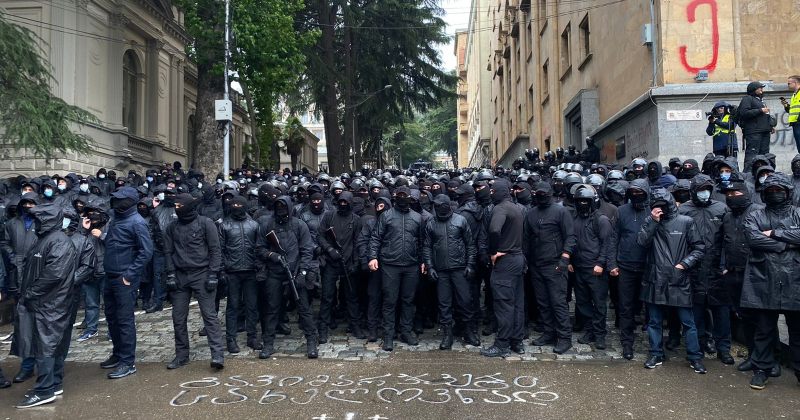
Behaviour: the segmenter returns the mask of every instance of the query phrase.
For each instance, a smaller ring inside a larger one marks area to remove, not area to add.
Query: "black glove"
[[[476,274],[474,269],[470,267],[466,267],[464,271],[465,278],[468,280],[470,280],[474,279],[475,275]]]
[[[299,289],[303,288],[307,288],[307,274],[303,274],[302,270],[301,272],[300,272],[296,275],[295,280],[296,287]]]
[[[560,259],[556,269],[559,272],[563,272],[567,270],[570,263],[570,260],[567,258],[562,256]]]
[[[430,279],[434,281],[438,281],[440,279],[436,270],[432,268],[428,268],[428,274]]]
[[[313,256],[316,258],[318,258],[322,253],[322,248],[318,246],[314,248],[313,252]]]
[[[217,287],[218,283],[218,277],[216,273],[209,273],[207,278],[205,282],[205,287],[206,291],[210,293],[215,291]]]
[[[478,258],[479,264],[482,266],[487,267],[490,265],[490,261],[491,261],[488,255],[486,254],[480,254]]]
[[[272,262],[277,264],[280,263],[281,259],[281,255],[279,253],[275,252],[271,252],[267,254],[267,259]]]
[[[177,290],[177,282],[176,275],[173,273],[168,273],[166,276],[165,283],[166,289],[169,291],[173,291]]]
[[[340,261],[342,258],[341,254],[336,250],[332,248],[329,248],[328,251],[329,258],[333,261]]]

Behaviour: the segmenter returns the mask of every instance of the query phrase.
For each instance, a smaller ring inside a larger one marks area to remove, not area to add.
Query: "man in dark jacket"
[[[259,282],[259,304],[262,328],[263,349],[259,353],[259,359],[267,359],[275,352],[274,343],[276,331],[279,321],[280,309],[284,304],[284,285],[292,280],[288,276],[293,276],[299,297],[296,301],[300,327],[303,331],[307,342],[307,358],[314,359],[318,357],[318,338],[310,306],[308,290],[314,286],[307,281],[307,276],[313,254],[314,245],[311,240],[307,225],[298,218],[291,216],[292,204],[289,196],[280,196],[274,201],[274,217],[262,217],[259,221],[259,226],[256,249],[256,257],[263,265],[260,269],[257,278]],[[277,248],[277,244],[270,243],[266,236],[274,231],[281,249]],[[284,262],[288,267],[288,273]]]
[[[257,305],[257,289],[255,277],[257,267],[255,253],[258,225],[246,212],[247,203],[245,197],[237,196],[233,200],[230,214],[219,225],[220,244],[222,248],[222,256],[224,263],[224,272],[228,289],[228,300],[225,313],[227,350],[231,353],[239,353],[239,348],[236,338],[238,330],[238,322],[239,313],[244,309],[245,317],[245,328],[247,332],[247,344],[250,348],[261,350],[257,337],[258,310]]]
[[[751,359],[754,369],[754,374],[750,383],[751,388],[759,390],[765,387],[769,372],[776,364],[773,349],[777,328],[778,314],[783,313],[788,327],[792,364],[796,375],[800,381],[800,308],[800,279],[797,275],[800,269],[800,210],[793,206],[791,198],[794,188],[790,178],[777,172],[765,181],[762,196],[766,208],[752,212],[745,218],[744,229],[750,248],[750,252],[744,275],[741,300],[741,307],[752,309],[755,324],[754,349]]]
[[[22,357],[35,357],[37,377],[35,386],[16,407],[27,408],[49,403],[55,400],[55,363],[59,353],[58,348],[67,330],[72,327],[69,323],[73,298],[70,293],[74,285],[78,253],[69,237],[62,230],[62,209],[54,204],[44,204],[37,206],[30,211],[34,219],[38,240],[28,253],[20,285],[20,296],[17,308],[17,315],[19,319],[19,334],[14,337],[18,355]]]
[[[481,350],[481,354],[488,357],[504,357],[509,355],[509,349],[519,354],[524,353],[523,339],[524,335],[524,293],[523,276],[525,268],[525,258],[522,252],[522,242],[523,218],[521,209],[511,202],[509,181],[501,178],[495,181],[490,190],[494,205],[487,233],[487,251],[492,263],[491,284],[495,316],[497,320],[497,333],[494,344],[490,347]]]
[[[541,325],[544,330],[541,336],[531,343],[536,346],[554,345],[553,351],[558,354],[566,352],[571,346],[572,333],[567,298],[567,268],[575,247],[575,237],[573,217],[566,208],[553,202],[552,188],[548,182],[538,182],[533,195],[535,206],[528,212],[524,224],[525,249],[531,274],[534,293],[540,313]]]
[[[175,207],[177,221],[169,225],[164,233],[164,246],[166,273],[166,284],[173,306],[172,316],[174,329],[176,357],[167,365],[167,369],[175,369],[189,363],[189,341],[187,323],[190,300],[193,294],[198,302],[211,353],[211,368],[224,369],[223,339],[220,325],[214,303],[222,265],[220,239],[214,222],[203,216],[199,216],[196,209],[197,201],[189,193],[183,193],[176,196]]]
[[[367,280],[367,301],[366,320],[368,339],[369,342],[376,342],[378,338],[378,330],[381,319],[382,287],[381,275],[379,271],[370,271],[368,266],[369,260],[368,254],[369,242],[378,218],[384,211],[391,208],[391,200],[388,195],[388,191],[381,189],[374,202],[373,216],[367,212],[362,218],[362,229],[359,235],[357,246],[359,253],[359,258],[361,269],[365,273]]]
[[[476,247],[476,253],[478,252],[482,226],[483,208],[475,201],[475,191],[471,185],[465,183],[459,186],[456,192],[457,207],[455,213],[464,217],[470,227],[473,237],[473,242]],[[475,275],[472,279],[468,279],[471,290],[473,314],[474,321],[471,326],[477,334],[478,329],[478,325],[481,321],[482,316],[480,308],[480,292],[481,280],[484,276],[488,276],[486,266],[479,263],[476,255],[476,271]],[[461,321],[457,318],[455,321],[457,327]]]
[[[742,128],[745,145],[745,154],[743,170],[749,170],[756,155],[769,153],[770,141],[770,136],[773,129],[771,122],[770,110],[763,101],[763,89],[766,85],[755,81],[748,84],[747,89],[747,94],[742,98],[737,111],[738,124]]]
[[[412,330],[415,310],[414,299],[419,279],[420,271],[425,272],[425,265],[422,261],[421,251],[423,242],[423,223],[422,216],[411,209],[411,191],[407,186],[396,188],[396,206],[384,211],[378,218],[368,246],[369,269],[374,272],[381,270],[383,293],[384,350],[392,352],[395,330],[396,308],[399,299],[401,308],[399,326],[402,341],[410,345],[418,345],[418,340]]]
[[[574,225],[576,241],[575,251],[571,258],[570,264],[576,275],[576,311],[582,312],[582,318],[588,321],[584,335],[578,339],[579,344],[587,344],[594,342],[597,349],[605,349],[608,282],[605,275],[609,264],[613,235],[611,223],[607,217],[597,211],[598,194],[590,185],[583,185],[578,187],[574,194],[576,217]]]
[[[649,317],[648,330],[650,349],[650,355],[644,366],[649,369],[655,368],[664,362],[662,326],[667,307],[675,307],[685,330],[687,353],[687,358],[695,372],[703,374],[706,370],[702,362],[703,353],[699,345],[692,309],[692,291],[687,272],[702,261],[705,245],[691,217],[678,214],[678,209],[670,193],[663,189],[657,189],[652,192],[650,204],[651,211],[644,223],[637,237],[637,243],[648,251],[647,271],[642,288],[642,299],[647,305]]]
[[[94,247],[96,263],[92,278],[82,283],[82,291],[85,301],[84,331],[78,338],[78,343],[88,340],[98,335],[98,326],[100,315],[101,299],[106,281],[104,264],[105,248],[104,240],[106,236],[108,219],[108,207],[106,201],[99,197],[89,202],[85,208],[86,218],[90,221],[87,230]]]
[[[741,371],[752,371],[753,367],[751,358],[754,348],[753,340],[755,324],[750,310],[741,307],[740,303],[745,270],[750,251],[744,229],[744,219],[755,211],[763,209],[763,205],[751,203],[749,192],[743,180],[739,175],[735,173],[724,188],[726,203],[731,211],[725,214],[722,227],[723,235],[723,264],[722,291],[730,301],[735,313],[741,324],[744,337],[744,343],[748,350],[748,358],[736,368]]]
[[[325,212],[318,226],[317,237],[318,243],[326,262],[322,271],[321,295],[318,332],[320,343],[327,343],[333,315],[333,305],[337,290],[337,281],[339,288],[343,288],[344,302],[347,311],[349,332],[356,338],[361,339],[367,338],[360,325],[361,314],[358,299],[358,258],[356,246],[357,239],[361,229],[361,218],[353,213],[352,203],[353,197],[351,193],[346,190],[335,195],[335,211]]]
[[[697,231],[703,240],[705,247],[704,255],[697,267],[688,271],[693,293],[693,308],[700,346],[708,354],[718,353],[717,357],[725,364],[733,364],[734,361],[730,354],[730,303],[726,301],[721,289],[712,287],[718,284],[721,273],[721,255],[723,243],[722,221],[728,210],[724,203],[711,199],[714,184],[709,176],[702,174],[694,177],[691,182],[691,200],[683,204],[679,209],[679,214],[689,216],[694,220]],[[713,332],[714,342],[711,341],[706,330],[706,313],[709,309],[713,319]]]
[[[468,344],[475,346],[481,345],[472,326],[474,319],[470,282],[475,273],[476,250],[473,236],[468,223],[464,217],[453,213],[450,199],[442,193],[434,199],[434,216],[426,223],[423,256],[430,278],[437,283],[437,291],[439,311],[439,321],[442,328],[443,337],[439,348],[443,350],[452,350],[453,338],[453,297],[466,325],[464,329],[464,341]]]
[[[149,223],[149,229],[152,234],[152,240],[154,248],[152,260],[152,281],[154,286],[153,295],[149,307],[145,308],[147,313],[153,313],[163,310],[163,303],[166,298],[166,291],[161,287],[165,272],[164,233],[169,225],[177,220],[175,209],[175,196],[174,191],[161,187],[156,189],[157,193],[153,200],[154,203],[159,202],[158,206],[153,209]]]
[[[637,244],[637,236],[650,213],[649,204],[649,187],[646,181],[642,179],[633,180],[625,193],[629,202],[618,208],[618,216],[615,226],[613,251],[611,260],[612,264],[610,274],[618,276],[618,294],[617,311],[619,315],[619,326],[623,357],[628,360],[632,359],[634,355],[633,350],[635,326],[635,315],[641,313],[641,303],[640,299],[641,287],[645,275],[647,258],[647,250]]]
[[[107,375],[111,379],[121,378],[136,372],[135,364],[136,330],[134,319],[134,313],[137,290],[146,266],[152,258],[153,248],[147,225],[137,211],[138,194],[133,187],[123,187],[111,194],[111,206],[114,212],[114,216],[110,224],[104,241],[106,250],[104,260],[106,279],[104,290],[105,313],[111,338],[113,343],[113,351],[111,356],[99,365],[103,368],[114,370]]]

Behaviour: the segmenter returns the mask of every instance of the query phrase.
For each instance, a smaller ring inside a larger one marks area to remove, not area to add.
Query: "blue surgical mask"
[[[165,194],[163,193],[159,193],[157,196],[158,200],[163,202],[165,198]]]
[[[147,178],[146,176],[147,181],[149,182],[153,182],[154,178],[152,176],[148,176]]]
[[[101,174],[97,176],[100,178],[98,179],[105,179],[106,177],[106,175],[105,174]]]
[[[69,226],[71,222],[71,221],[69,218],[65,217],[62,220],[62,230],[66,230]]]
[[[66,190],[66,185],[59,185],[57,186],[58,190],[62,192]]]
[[[702,190],[697,192],[697,198],[701,201],[707,201],[710,199],[711,193],[710,191],[706,190]]]
[[[720,176],[721,180],[726,181],[730,180],[731,174],[732,173],[721,173]]]
[[[80,186],[79,187],[82,192],[88,192],[89,190],[89,185],[87,184],[80,184]]]
[[[45,189],[43,194],[44,194],[45,197],[49,197],[48,198],[53,196],[53,190],[51,189]]]

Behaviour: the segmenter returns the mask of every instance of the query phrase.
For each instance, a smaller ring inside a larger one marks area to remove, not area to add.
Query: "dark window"
[[[136,134],[137,130],[138,94],[137,96],[138,84],[137,80],[139,70],[138,61],[135,54],[132,50],[128,50],[124,55],[123,60],[123,93],[122,116],[122,124],[127,128],[129,133]]]

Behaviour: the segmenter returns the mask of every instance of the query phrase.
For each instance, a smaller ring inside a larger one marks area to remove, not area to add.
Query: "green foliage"
[[[301,31],[295,28],[295,15],[304,8],[304,0],[237,0],[231,2],[231,70],[236,72],[241,83],[247,85],[253,98],[253,109],[249,110],[251,117],[256,119],[260,132],[258,136],[261,154],[254,159],[261,164],[269,162],[273,135],[271,128],[274,121],[272,110],[278,98],[298,84],[298,80],[304,69],[306,49],[315,42],[317,33],[313,31]],[[188,49],[189,54],[197,63],[199,72],[208,72],[219,80],[219,86],[222,87],[224,55],[224,3],[216,0],[174,0],[176,4],[186,12],[185,23],[187,30],[195,39]]]
[[[35,33],[6,21],[0,11],[0,50],[4,53],[0,62],[0,118],[1,140],[18,150],[25,148],[37,156],[49,158],[72,151],[84,153],[90,152],[93,142],[88,135],[72,132],[70,124],[83,124],[97,121],[93,115],[78,107],[70,105],[50,92],[50,83],[53,79],[48,63],[42,57]]]

